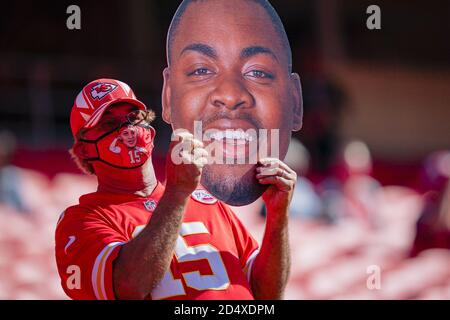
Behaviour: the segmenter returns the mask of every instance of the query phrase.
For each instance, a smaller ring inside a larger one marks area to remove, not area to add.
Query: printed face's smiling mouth
[[[239,119],[231,120],[227,118],[221,118],[211,122],[203,129],[203,121],[194,121],[194,127],[193,134],[194,138],[202,141],[209,155],[207,164],[250,164],[255,165],[259,157],[277,156],[272,154],[273,149],[277,153],[278,148],[272,144],[279,142],[278,133],[278,129],[258,129],[257,125],[252,125],[257,121],[248,121],[245,119]]]
[[[205,137],[209,140],[214,140],[218,141],[227,140],[224,142],[229,143],[233,143],[237,145],[246,144],[244,143],[253,141],[254,137],[254,136],[248,133],[241,130],[234,130],[228,129],[230,130],[219,130],[209,131],[205,133]]]

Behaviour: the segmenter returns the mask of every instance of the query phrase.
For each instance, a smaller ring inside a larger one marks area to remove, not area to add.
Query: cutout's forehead
[[[263,7],[252,1],[241,1],[232,0],[228,1],[198,1],[191,3],[183,14],[175,32],[172,45],[172,55],[177,56],[184,47],[192,43],[205,43],[214,45],[219,43],[229,48],[236,46],[241,48],[257,45],[272,48],[281,55],[283,50],[280,38],[272,22],[270,17]]]

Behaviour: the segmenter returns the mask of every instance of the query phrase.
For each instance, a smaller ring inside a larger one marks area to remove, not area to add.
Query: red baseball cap
[[[138,100],[130,87],[125,83],[121,81],[112,79],[97,79],[86,85],[77,96],[71,111],[70,119],[70,123],[73,136],[75,137],[78,132],[82,128],[90,128],[96,125],[107,108],[115,103],[122,102],[127,102],[137,107],[142,110],[146,110],[145,104]]]

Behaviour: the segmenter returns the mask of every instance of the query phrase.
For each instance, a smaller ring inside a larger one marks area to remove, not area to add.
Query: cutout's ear
[[[299,75],[296,73],[291,73],[291,87],[293,99],[294,106],[293,111],[293,122],[292,131],[298,131],[302,128],[303,114],[303,101],[301,83]]]
[[[162,100],[161,98],[162,104],[162,117],[165,122],[169,124],[171,124],[171,98],[170,77],[170,69],[171,68],[167,67],[163,70],[163,79]]]

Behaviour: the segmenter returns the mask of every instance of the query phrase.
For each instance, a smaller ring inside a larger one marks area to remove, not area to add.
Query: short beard
[[[204,187],[215,197],[229,205],[236,206],[242,206],[247,205],[257,200],[264,192],[267,188],[267,185],[261,185],[255,178],[255,166],[252,166],[243,176],[235,176],[230,174],[223,176],[218,175],[213,173],[210,166],[205,166],[203,170],[201,182]]]

